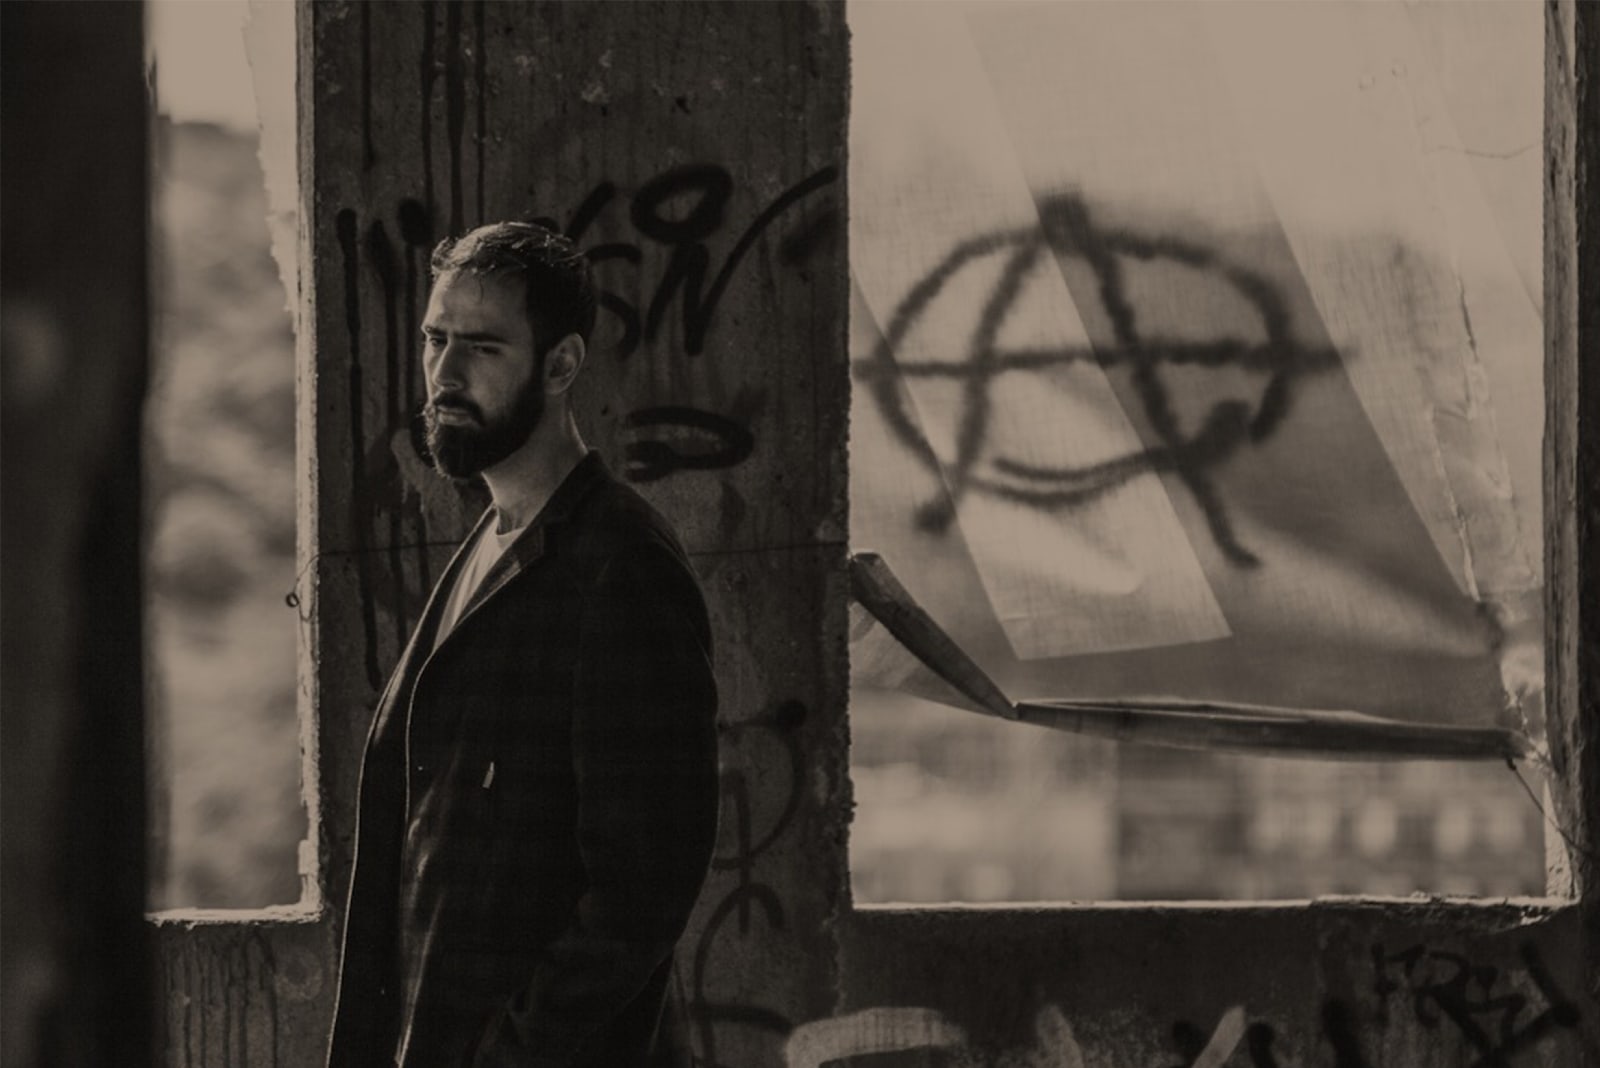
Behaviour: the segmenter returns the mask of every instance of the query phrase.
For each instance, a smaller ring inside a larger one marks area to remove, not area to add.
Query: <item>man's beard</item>
[[[543,417],[545,404],[540,375],[535,374],[517,396],[511,411],[504,417],[491,421],[486,419],[481,408],[465,396],[442,394],[430,400],[424,408],[425,438],[432,464],[442,474],[453,479],[470,479],[506,459],[525,444]],[[443,424],[438,419],[440,405],[466,411],[476,418],[477,424]]]

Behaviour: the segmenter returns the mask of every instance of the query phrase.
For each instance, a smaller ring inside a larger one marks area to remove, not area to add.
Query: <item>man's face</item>
[[[526,442],[544,414],[542,359],[536,354],[534,338],[524,305],[524,284],[521,280],[452,273],[441,276],[432,289],[423,324],[424,369],[429,399],[424,410],[427,443],[437,470],[451,478],[468,479],[506,459]]]

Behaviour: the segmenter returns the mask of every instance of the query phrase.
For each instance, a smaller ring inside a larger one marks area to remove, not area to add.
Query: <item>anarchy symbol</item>
[[[1291,339],[1287,312],[1272,285],[1261,274],[1222,261],[1208,249],[1185,241],[1098,230],[1077,194],[1052,194],[1040,203],[1040,226],[995,231],[963,241],[908,291],[893,313],[878,345],[856,368],[891,429],[925,467],[943,476],[948,492],[919,509],[918,525],[934,533],[947,529],[963,496],[974,490],[1051,511],[1082,506],[1143,473],[1166,470],[1178,475],[1195,499],[1221,552],[1236,565],[1255,566],[1260,560],[1239,541],[1210,472],[1245,444],[1265,441],[1281,424],[1290,409],[1293,383],[1299,376],[1336,366],[1337,352],[1300,346]],[[997,455],[979,467],[994,416],[992,385],[1001,373],[1044,370],[1080,361],[1129,365],[1131,381],[1157,442],[1147,448],[1077,468],[1044,466]],[[1266,341],[1150,342],[1140,337],[1123,275],[1123,259],[1147,262],[1165,260],[1217,275],[1260,314]],[[996,339],[1030,277],[1048,261],[1047,253],[1080,259],[1091,269],[1115,340],[1110,348],[1067,347],[1001,350]],[[992,256],[1004,256],[998,280],[981,308],[965,362],[899,361],[895,357],[913,328],[955,275],[969,265]],[[1181,430],[1159,369],[1182,364],[1214,368],[1229,365],[1265,374],[1265,385],[1254,407],[1234,398],[1215,403],[1192,435]],[[899,377],[946,376],[964,378],[963,400],[953,459],[941,460],[906,408],[898,387]]]

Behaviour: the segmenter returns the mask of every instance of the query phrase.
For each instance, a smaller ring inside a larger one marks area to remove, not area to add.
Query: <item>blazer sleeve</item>
[[[653,544],[620,552],[603,566],[583,610],[574,680],[572,755],[578,798],[577,837],[589,885],[565,928],[549,946],[529,981],[485,1031],[473,1061],[475,1066],[564,1064],[634,998],[675,947],[704,882],[715,846],[719,810],[715,689],[709,626],[701,593],[685,561],[666,546]]]

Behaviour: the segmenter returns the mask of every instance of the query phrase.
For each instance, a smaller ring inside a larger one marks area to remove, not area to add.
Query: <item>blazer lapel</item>
[[[433,651],[436,633],[445,601],[458,578],[467,555],[494,513],[492,508],[485,510],[455,551],[440,578],[434,585],[422,613],[378,703],[381,718],[388,701],[397,688],[404,692]],[[374,732],[379,727],[375,717]]]
[[[553,526],[564,521],[585,494],[603,475],[606,469],[597,451],[591,449],[560,484],[536,517],[493,566],[465,607],[450,633],[444,636],[443,641],[448,641],[478,609],[516,577],[540,559],[546,551],[547,531]],[[457,559],[453,561],[445,576],[453,582],[463,551],[458,550]],[[434,594],[437,600],[439,590],[448,588],[442,578]],[[481,527],[492,514],[492,507],[480,522]],[[433,614],[433,624],[437,625],[437,613]],[[430,628],[429,648],[433,645]],[[430,599],[430,613],[434,605]]]
[[[545,528],[538,521],[531,523],[495,563],[463,610],[457,627],[517,575],[539,559],[544,554]]]

